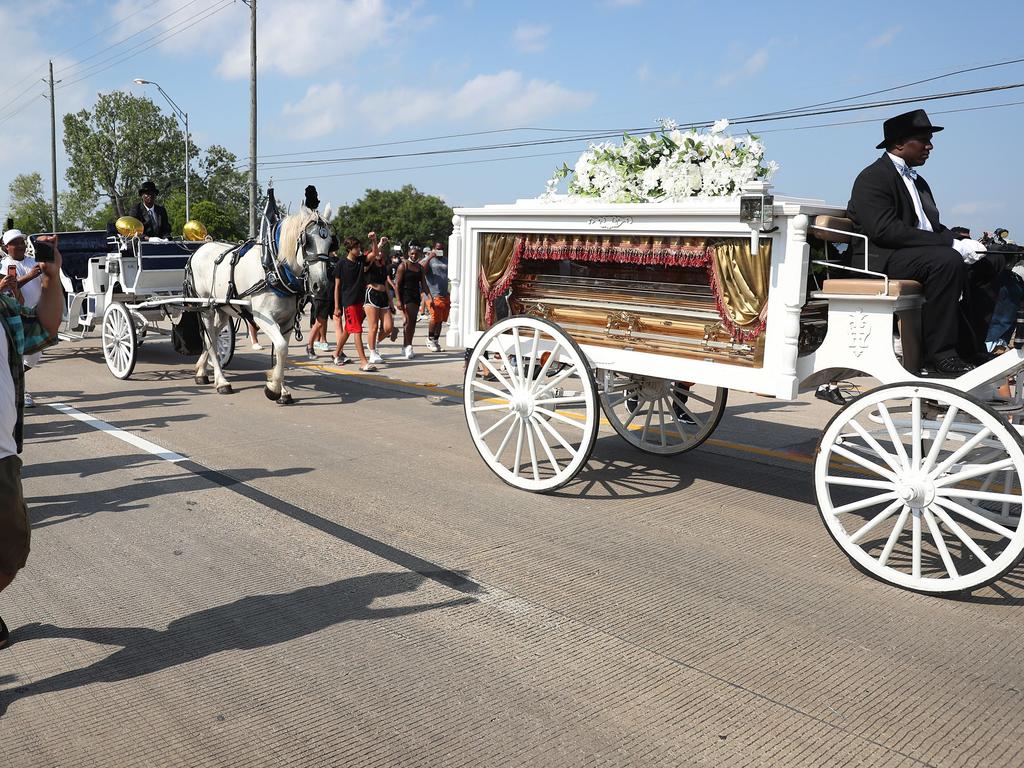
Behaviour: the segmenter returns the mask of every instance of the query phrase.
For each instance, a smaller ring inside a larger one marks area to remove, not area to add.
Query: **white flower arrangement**
[[[747,182],[771,179],[780,167],[774,161],[764,162],[764,146],[756,136],[736,137],[723,135],[729,124],[727,119],[715,121],[708,133],[695,130],[681,131],[673,120],[660,120],[661,130],[644,136],[625,135],[621,147],[611,143],[591,144],[571,169],[565,164],[548,180],[544,197],[554,197],[560,180],[572,174],[568,189],[569,196],[594,197],[606,202],[635,202],[676,201],[695,196],[727,196],[739,194]]]

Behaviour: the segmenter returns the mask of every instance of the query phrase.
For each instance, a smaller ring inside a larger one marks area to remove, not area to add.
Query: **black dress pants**
[[[967,268],[959,252],[951,247],[933,246],[923,246],[895,250],[890,256],[884,272],[891,278],[913,280],[923,283],[925,302],[922,311],[922,329],[925,360],[933,362],[956,355],[959,330],[959,300],[967,279]]]

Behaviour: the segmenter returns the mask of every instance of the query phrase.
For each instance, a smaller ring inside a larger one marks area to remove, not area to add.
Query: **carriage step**
[[[873,296],[887,296],[892,297],[920,295],[924,292],[921,282],[910,280],[888,280],[888,294],[885,288],[885,281],[876,279],[847,279],[825,279],[822,284],[822,293],[834,295]]]

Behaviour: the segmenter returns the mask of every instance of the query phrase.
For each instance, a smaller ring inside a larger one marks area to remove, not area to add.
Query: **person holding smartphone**
[[[23,356],[37,352],[56,341],[64,307],[64,298],[60,280],[61,259],[55,235],[41,235],[37,240],[52,247],[54,260],[40,264],[38,303],[34,309],[22,304],[3,291],[11,281],[5,274],[0,284],[0,402],[0,593],[8,586],[27,561],[30,544],[30,529],[21,480],[21,461],[18,455],[23,448],[24,367]],[[9,637],[8,628],[0,616],[0,649],[8,644]]]
[[[41,293],[41,283],[42,267],[33,257],[28,255],[26,239],[23,233],[17,229],[9,229],[3,234],[1,247],[4,254],[0,267],[3,273],[10,275],[12,271],[16,279],[18,292],[16,296],[21,304],[32,309],[37,306]],[[23,356],[26,371],[38,365],[41,359],[41,351]],[[29,408],[34,407],[34,400],[27,390],[24,394],[24,407]]]

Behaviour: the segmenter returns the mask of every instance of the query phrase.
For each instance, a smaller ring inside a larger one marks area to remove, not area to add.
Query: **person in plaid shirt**
[[[39,236],[37,242],[50,243],[55,256],[53,262],[41,262],[41,297],[33,310],[20,303],[16,277],[3,276],[0,280],[0,354],[0,591],[7,587],[25,564],[29,553],[30,529],[22,489],[20,472],[22,464],[18,456],[23,446],[24,373],[23,356],[38,351],[55,342],[62,316],[64,303],[60,279],[61,258],[55,235]],[[6,645],[9,638],[8,629],[0,616],[0,648]]]

